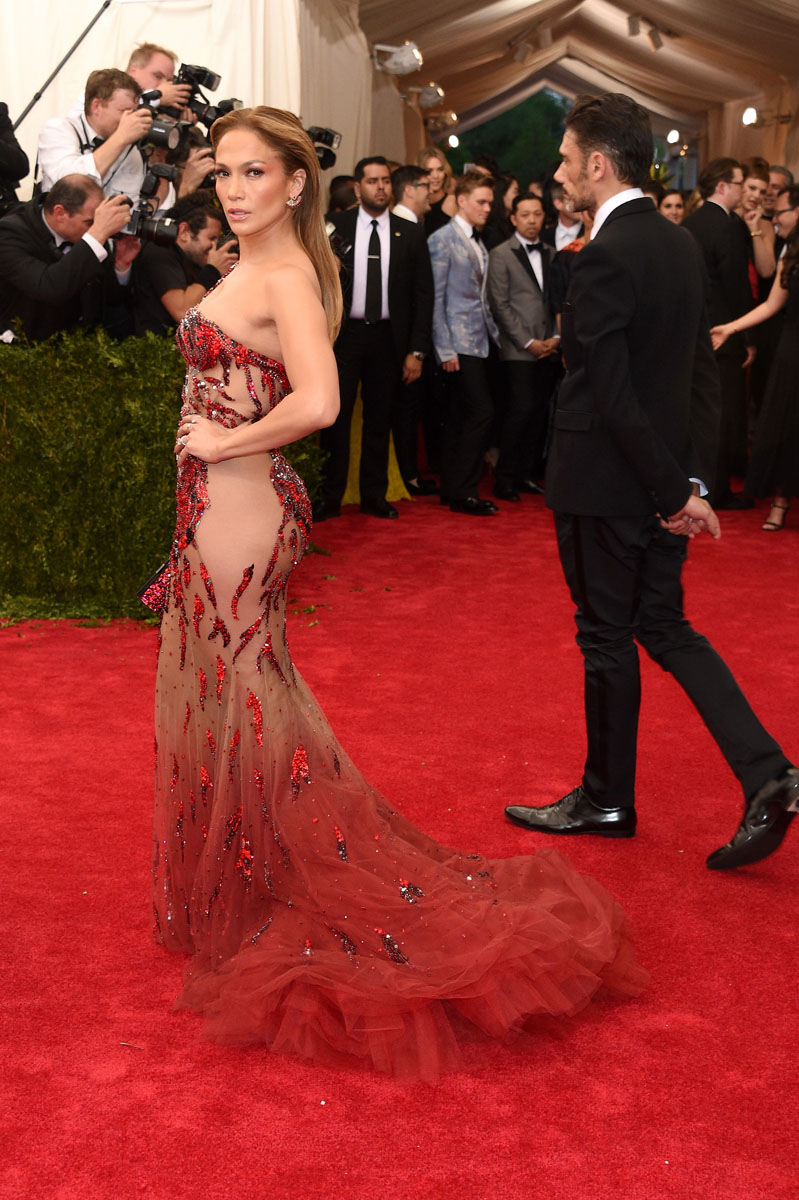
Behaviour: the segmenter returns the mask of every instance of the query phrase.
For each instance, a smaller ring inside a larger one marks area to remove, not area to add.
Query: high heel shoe
[[[762,525],[762,530],[770,532],[775,532],[784,528],[785,515],[790,507],[789,503],[779,503],[774,501],[771,506],[769,517]],[[771,519],[771,514],[775,510],[781,511],[783,515],[778,521]]]

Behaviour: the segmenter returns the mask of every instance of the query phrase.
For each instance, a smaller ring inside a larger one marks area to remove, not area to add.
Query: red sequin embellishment
[[[217,654],[216,661],[216,673],[217,677],[216,684],[216,694],[217,702],[221,705],[223,687],[226,673],[226,667],[224,661]]]
[[[210,729],[206,729],[205,734],[207,742],[211,751],[213,757],[215,758],[217,749],[215,740],[212,734]]]
[[[184,736],[187,732],[192,710],[189,701],[186,701],[184,722],[183,729]]]
[[[424,893],[422,890],[405,879],[399,879],[400,889],[400,893],[403,899],[411,903],[417,903],[419,898],[424,898]]]
[[[201,797],[203,805],[207,807],[207,795],[208,791],[213,785],[210,775],[204,764],[201,768]]]
[[[355,943],[347,934],[340,930],[332,927],[329,927],[332,934],[341,940],[342,949],[349,955],[353,955],[357,953],[357,947]]]
[[[263,658],[267,660],[283,683],[288,685],[288,682],[278,662],[273,649],[271,632],[267,632],[266,637],[266,642],[257,656],[256,665],[257,670],[262,673],[263,667]]]
[[[214,620],[212,631],[209,635],[208,640],[213,640],[219,635],[222,639],[224,649],[229,645],[231,638],[224,621],[221,617],[217,615]]]
[[[339,857],[345,862],[349,861],[347,856],[346,843],[341,831],[337,826],[334,826],[334,832],[336,840]]]
[[[262,769],[258,768],[254,768],[254,779],[259,796],[264,799],[265,795],[264,782],[264,773]]]
[[[233,735],[230,746],[228,764],[228,776],[232,782],[234,773],[235,761],[237,756],[240,739],[240,731],[237,729]]]
[[[238,603],[247,587],[251,581],[254,573],[254,565],[249,566],[243,573],[242,580],[234,595],[231,605],[231,611],[234,619],[238,619]]]
[[[403,964],[409,962],[408,958],[404,955],[396,941],[383,929],[377,928],[374,930],[380,937],[384,947],[393,961],[399,964]]]
[[[170,792],[174,793],[176,786],[179,781],[180,775],[179,765],[177,757],[174,753],[173,756],[173,761]]]
[[[300,744],[295,751],[293,756],[291,770],[292,788],[295,798],[298,794],[302,783],[311,784],[312,781],[309,772],[309,766],[306,753],[304,747]]]
[[[185,619],[181,613],[179,617],[180,645],[180,669],[183,670],[185,666],[187,632],[187,628]]]
[[[207,677],[203,668],[199,668],[198,672],[199,684],[199,702],[202,710],[204,711],[205,703],[207,696]]]
[[[249,889],[252,879],[252,871],[253,857],[249,841],[242,835],[241,840],[241,844],[239,857],[235,865],[235,869],[241,872],[246,888]]]
[[[183,583],[185,588],[188,589],[191,583],[191,567],[188,559],[184,554],[183,561]]]
[[[196,594],[194,600],[193,623],[195,636],[199,637],[199,625],[205,611],[205,607],[201,598]]]
[[[259,617],[257,621],[252,624],[241,636],[239,645],[235,651],[233,657],[233,662],[235,663],[239,655],[246,647],[258,631],[264,617]]]
[[[205,565],[201,561],[200,566],[200,573],[209,599],[215,610],[216,608],[216,603],[215,594],[212,581]]]
[[[257,744],[259,747],[263,747],[263,719],[262,708],[260,700],[253,692],[250,691],[247,702],[247,707],[252,709],[252,714],[254,730]]]
[[[237,810],[228,820],[226,825],[228,832],[224,844],[224,850],[229,849],[240,826],[242,818],[242,807],[240,804]]]

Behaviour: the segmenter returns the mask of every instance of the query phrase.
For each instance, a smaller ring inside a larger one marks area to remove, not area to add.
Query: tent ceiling
[[[400,89],[434,80],[446,90],[446,108],[457,111],[464,129],[502,111],[546,85],[570,94],[601,89],[627,90],[665,121],[680,121],[685,129],[701,130],[707,110],[796,80],[799,75],[799,7],[796,0],[643,0],[643,8],[634,0],[499,0],[482,4],[470,0],[361,0],[358,18],[370,42],[397,44],[410,39],[418,44],[425,58],[423,70],[399,81]],[[526,62],[516,62],[513,55],[521,41],[534,47]],[[654,51],[646,32],[655,24],[663,40],[662,49]],[[631,14],[640,17],[640,34],[630,37],[627,19]]]

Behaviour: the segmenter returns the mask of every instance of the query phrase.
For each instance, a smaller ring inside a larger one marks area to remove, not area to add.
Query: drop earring
[[[293,196],[289,197],[286,202],[286,206],[292,209],[296,208],[300,205],[301,201],[301,194],[297,196]]]

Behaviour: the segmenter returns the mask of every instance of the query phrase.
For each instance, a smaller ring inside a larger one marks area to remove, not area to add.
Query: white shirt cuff
[[[708,493],[708,489],[702,480],[693,477],[689,477],[690,482],[698,484],[700,497],[705,497]]]
[[[86,241],[99,261],[102,262],[107,258],[108,252],[100,242],[87,232],[83,235],[82,240]]]

